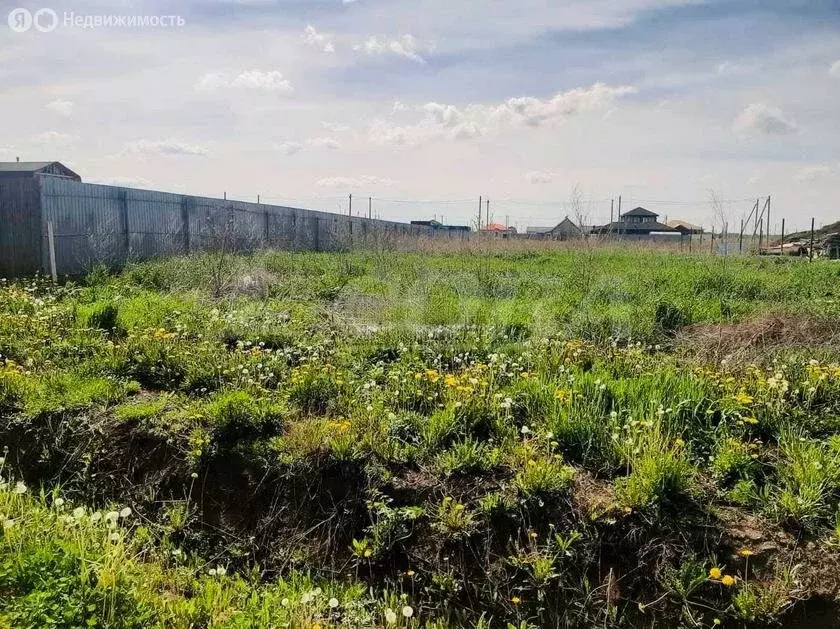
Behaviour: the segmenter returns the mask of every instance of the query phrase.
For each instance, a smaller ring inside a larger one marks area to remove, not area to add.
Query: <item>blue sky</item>
[[[612,198],[697,222],[737,224],[753,198],[773,195],[774,215],[797,227],[840,219],[840,3],[836,0],[517,0],[282,0],[138,1],[2,0],[0,33],[0,117],[13,121],[0,140],[0,159],[61,159],[89,180],[208,195],[253,199],[345,212],[348,195],[374,198],[374,211],[391,219],[438,218],[464,223],[474,215],[478,196],[491,197],[494,216],[519,225],[549,225],[571,212],[568,201],[574,188],[582,190],[591,222],[607,221]],[[78,16],[181,15],[183,27],[70,27],[62,21],[71,12]],[[17,8],[54,10],[62,23],[52,32],[13,32],[4,17]],[[725,200],[722,217],[709,201],[712,192]]]

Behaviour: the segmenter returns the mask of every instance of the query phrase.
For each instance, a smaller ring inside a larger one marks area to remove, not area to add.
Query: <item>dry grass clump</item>
[[[831,316],[788,312],[766,312],[738,322],[713,324],[705,323],[686,327],[677,336],[678,346],[701,362],[718,362],[723,359],[730,363],[747,363],[766,353],[782,349],[811,348],[837,348],[840,344],[840,319]]]

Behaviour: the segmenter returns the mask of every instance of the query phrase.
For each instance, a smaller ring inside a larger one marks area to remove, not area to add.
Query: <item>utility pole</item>
[[[611,208],[610,219],[610,223],[613,223],[614,221],[614,199],[611,199]]]
[[[785,220],[783,217],[782,221],[781,230],[780,251],[780,255],[784,255],[784,249],[785,227]]]
[[[739,236],[739,254],[741,254],[743,250],[743,246],[744,224],[744,219],[741,219],[740,229]]]
[[[759,230],[759,238],[758,253],[760,254],[761,253],[763,238],[764,227],[764,223],[763,219],[760,223]]]
[[[814,239],[815,220],[812,216],[811,227],[810,241],[809,256],[809,262],[813,262]]]
[[[766,202],[767,218],[767,241],[769,246],[770,233],[771,231],[771,215],[770,206],[771,198],[769,195]]]
[[[483,201],[483,197],[481,196],[479,197],[478,220],[477,227],[477,231],[480,231],[482,228],[482,219]]]
[[[486,225],[489,229],[490,221],[490,201],[489,197],[486,201],[486,210],[485,215]]]
[[[372,217],[372,197],[369,197],[369,206],[368,219],[371,219]]]
[[[623,196],[619,195],[618,202],[618,209],[619,233],[621,233],[621,229],[622,209],[622,197]]]
[[[223,194],[223,200],[227,200],[226,190]]]
[[[257,198],[257,203],[259,206],[260,202],[260,196],[258,193]]]
[[[351,216],[352,218],[352,202],[353,196],[351,193],[349,196],[349,203],[348,216]]]

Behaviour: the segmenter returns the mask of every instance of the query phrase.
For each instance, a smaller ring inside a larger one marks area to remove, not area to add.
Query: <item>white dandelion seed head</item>
[[[385,617],[386,623],[391,625],[396,624],[397,616],[395,612],[391,609],[387,609],[385,613]]]
[[[407,618],[411,618],[413,616],[414,612],[413,607],[407,605],[403,607],[402,612],[403,617]]]

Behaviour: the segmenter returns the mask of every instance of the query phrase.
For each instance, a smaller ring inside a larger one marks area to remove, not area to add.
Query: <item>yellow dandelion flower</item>
[[[743,549],[739,550],[738,554],[743,557],[748,557],[752,555],[753,555],[753,551],[747,548],[741,548]]]
[[[736,583],[735,578],[729,575],[724,575],[721,579],[721,583],[726,586],[732,586]]]
[[[709,577],[712,579],[719,580],[723,575],[721,569],[717,567],[714,567],[710,569],[709,573]]]
[[[521,603],[521,599],[517,596],[515,596],[511,598],[511,602],[515,605],[517,605]]]

